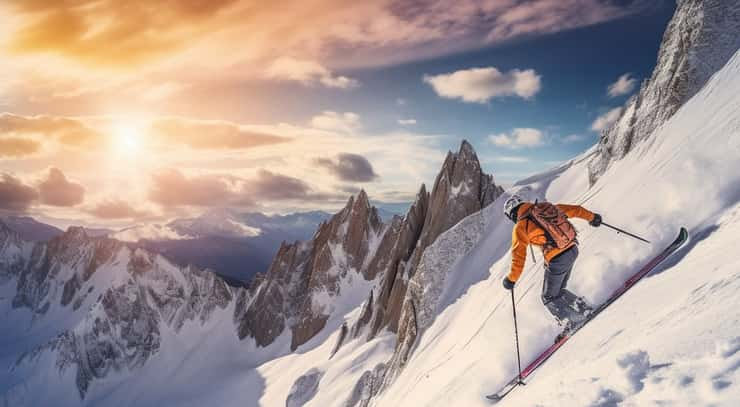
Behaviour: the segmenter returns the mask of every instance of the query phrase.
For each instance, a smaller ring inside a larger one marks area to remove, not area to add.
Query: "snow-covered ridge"
[[[1,282],[3,292],[14,295],[2,296],[0,310],[8,318],[3,322],[6,345],[2,359],[7,370],[2,390],[6,399],[32,404],[29,400],[40,400],[21,383],[32,381],[50,369],[65,377],[70,371],[75,380],[68,385],[78,390],[80,399],[84,398],[95,381],[114,374],[139,369],[160,350],[162,329],[180,330],[186,321],[196,320],[203,324],[217,308],[225,309],[232,300],[232,288],[213,273],[192,268],[178,268],[160,256],[138,249],[132,249],[118,241],[102,237],[88,237],[83,228],[70,228],[66,233],[46,243],[30,244],[7,232],[2,232],[2,260],[14,262]],[[21,332],[12,326],[28,326],[28,330]],[[24,353],[15,363],[14,353]],[[11,384],[20,379],[18,386]]]
[[[601,302],[642,262],[673,237],[679,224],[689,227],[693,241],[575,337],[543,367],[525,388],[512,394],[502,405],[648,405],[658,400],[677,405],[735,405],[740,398],[740,358],[740,333],[737,329],[740,261],[732,248],[732,236],[740,230],[740,180],[736,159],[740,154],[740,52],[649,139],[608,169],[591,189],[584,160],[518,184],[516,192],[551,201],[580,203],[603,214],[606,219],[647,236],[655,245],[647,246],[602,228],[594,229],[578,222],[582,251],[569,287],[592,303]],[[483,396],[492,392],[516,374],[509,295],[499,283],[508,270],[509,260],[507,242],[512,225],[500,216],[485,224],[485,232],[472,249],[463,241],[449,244],[438,254],[463,252],[448,273],[457,277],[445,280],[443,289],[436,288],[440,279],[428,279],[422,287],[443,293],[431,325],[423,333],[397,379],[375,398],[372,405],[488,406]],[[536,265],[530,260],[516,291],[523,364],[551,343],[558,328],[539,300],[542,273],[540,256]],[[488,211],[501,210],[494,206],[465,220],[472,232]],[[440,237],[435,245],[443,242],[460,232],[455,227]],[[698,195],[702,197],[703,206],[692,205]]]
[[[596,155],[589,165],[590,180],[593,184],[613,161],[621,159],[641,142],[652,136],[653,132],[674,114],[678,109],[704,86],[712,75],[725,65],[740,47],[740,3],[736,1],[720,0],[679,0],[677,9],[664,34],[659,53],[656,67],[651,77],[643,83],[638,94],[630,98],[623,109],[621,116],[613,125],[602,133]]]
[[[3,283],[0,311],[10,316],[8,326],[31,326],[29,331],[14,330],[0,359],[10,369],[0,378],[2,399],[15,405],[46,405],[59,396],[68,404],[92,403],[108,397],[121,401],[123,396],[107,396],[121,384],[140,382],[133,377],[155,370],[179,348],[197,348],[199,343],[219,342],[232,349],[255,355],[242,362],[248,371],[271,357],[288,354],[292,350],[307,353],[331,337],[333,360],[340,360],[356,346],[362,323],[362,315],[351,311],[373,292],[379,293],[386,281],[393,283],[396,270],[411,269],[399,256],[421,255],[427,243],[419,244],[418,239],[433,242],[436,234],[493,200],[493,194],[501,194],[489,175],[483,174],[472,147],[464,141],[458,154],[450,153],[430,195],[422,185],[418,201],[404,218],[396,216],[384,225],[364,191],[349,199],[345,208],[321,225],[309,242],[283,243],[268,273],[258,276],[248,290],[229,287],[219,278],[206,271],[174,265],[160,256],[106,237],[90,237],[83,228],[73,228],[48,243],[26,243],[6,227],[2,229]],[[29,390],[43,382],[48,372],[57,372],[59,378],[47,393],[37,394]],[[455,201],[441,200],[454,185],[470,186]],[[382,329],[384,315],[396,325],[400,314],[374,314]],[[383,334],[385,346],[369,345],[374,349],[388,349],[390,336]],[[216,325],[221,327],[215,338],[205,330]],[[345,332],[345,338],[332,338],[334,332]],[[200,331],[192,338],[185,331]],[[355,343],[346,350],[344,340]],[[430,202],[440,202],[439,207],[429,207]],[[353,335],[347,335],[348,327],[353,327]],[[391,297],[379,295],[383,302]],[[405,280],[409,274],[398,275]]]
[[[641,138],[621,160],[613,160],[598,180],[589,177],[589,163],[598,151],[590,150],[563,166],[516,183],[514,191],[535,199],[582,204],[604,215],[607,220],[647,236],[655,244],[650,246],[575,221],[581,237],[581,253],[570,287],[594,304],[604,300],[641,263],[675,235],[679,224],[688,226],[693,237],[689,244],[580,333],[538,373],[524,391],[515,394],[502,405],[564,405],[587,406],[672,404],[734,406],[740,398],[740,333],[737,329],[740,264],[732,246],[740,224],[740,180],[737,169],[740,143],[740,55],[736,55],[663,124]],[[333,341],[347,334],[339,331],[315,349],[298,358],[270,361],[269,371],[291,371],[295,379],[315,366],[321,373],[303,400],[306,406],[489,405],[483,396],[496,390],[516,373],[509,295],[500,285],[509,268],[510,222],[501,216],[502,199],[445,231],[424,252],[415,275],[409,279],[397,341],[392,350],[387,349],[389,338],[384,332],[364,343],[351,339],[327,362],[322,359],[334,353]],[[534,264],[530,259],[516,291],[523,360],[529,360],[551,343],[559,329],[539,299],[542,275],[540,255]],[[266,392],[262,400],[268,405],[282,400],[280,396],[289,392],[294,381],[282,379]],[[374,310],[367,305],[384,295],[382,285],[366,303],[348,318],[360,321]],[[378,355],[377,347],[385,348],[385,357]],[[344,363],[353,359],[351,369]]]

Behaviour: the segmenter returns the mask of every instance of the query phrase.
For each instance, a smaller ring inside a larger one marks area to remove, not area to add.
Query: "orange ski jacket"
[[[511,251],[512,257],[511,270],[508,277],[512,282],[516,282],[519,278],[523,270],[525,264],[527,253],[526,249],[529,244],[539,246],[543,249],[545,261],[547,263],[556,256],[576,244],[575,242],[563,248],[556,248],[546,251],[544,250],[544,246],[547,242],[546,232],[534,222],[527,219],[521,219],[517,216],[518,221],[514,227],[512,233],[512,246]],[[594,213],[578,205],[557,204],[556,206],[569,218],[580,218],[590,222],[594,217]],[[533,204],[525,201],[518,209],[517,215],[525,213]]]

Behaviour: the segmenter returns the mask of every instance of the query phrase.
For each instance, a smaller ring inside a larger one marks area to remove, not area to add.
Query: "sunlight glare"
[[[118,124],[115,128],[115,147],[118,152],[128,154],[136,153],[141,147],[141,135],[139,129],[135,126],[124,124]]]

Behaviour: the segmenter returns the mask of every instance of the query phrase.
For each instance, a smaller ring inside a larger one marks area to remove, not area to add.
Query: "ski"
[[[603,310],[613,303],[651,271],[683,245],[687,241],[689,236],[686,228],[682,227],[676,239],[632,276],[621,286],[613,292],[609,298],[592,312],[584,322],[574,329],[567,333],[561,335],[556,342],[543,352],[522,371],[521,376],[517,375],[498,392],[485,397],[494,403],[501,401],[508,394],[520,385],[525,385],[524,380],[529,376],[583,327],[598,316]]]

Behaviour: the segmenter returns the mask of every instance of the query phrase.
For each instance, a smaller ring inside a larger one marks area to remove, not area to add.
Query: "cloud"
[[[506,163],[525,163],[530,161],[531,160],[527,157],[519,156],[495,156],[490,159],[493,161],[501,162]]]
[[[265,76],[270,79],[295,81],[308,86],[314,86],[319,84],[329,88],[350,89],[358,87],[359,83],[357,80],[346,77],[333,74],[330,70],[315,61],[309,60],[303,60],[287,57],[282,57],[275,60],[266,70]]]
[[[607,94],[612,98],[631,93],[635,89],[636,79],[632,77],[630,73],[625,73],[618,78],[617,81],[609,85],[607,89]]]
[[[301,1],[287,0],[279,8],[270,3],[255,3],[248,0],[217,0],[206,2],[171,2],[164,13],[158,4],[145,0],[118,1],[114,0],[78,0],[72,8],[65,2],[42,0],[15,2],[7,9],[9,26],[7,34],[8,48],[15,54],[51,54],[91,66],[139,66],[169,59],[172,64],[185,61],[203,64],[219,62],[217,56],[221,56],[223,67],[234,61],[234,55],[224,55],[227,46],[238,42],[241,56],[249,61],[266,54],[286,53],[299,60],[312,56],[354,51],[363,63],[372,56],[387,63],[404,59],[402,51],[415,48],[426,57],[442,55],[510,40],[518,37],[556,32],[610,20],[639,11],[640,7],[633,4],[624,5],[600,0],[541,0],[522,2],[509,0],[497,1],[459,0],[453,9],[444,0],[389,2],[378,0],[351,2],[336,0]],[[102,44],[117,44],[113,48]]]
[[[431,76],[426,74],[422,80],[431,85],[438,95],[445,98],[460,99],[466,102],[479,103],[485,103],[494,97],[517,96],[526,99],[533,97],[540,89],[540,76],[532,69],[524,70],[514,69],[504,73],[493,67],[462,69],[451,73]]]
[[[622,111],[622,107],[617,107],[612,109],[597,117],[594,121],[591,126],[591,130],[599,132],[605,130],[613,124],[620,118]]]
[[[620,6],[615,3],[596,0],[537,0],[524,2],[499,2],[498,13],[493,19],[487,38],[489,42],[498,43],[510,40],[518,37],[547,34],[590,25],[618,18],[641,10],[642,5],[638,3]]]
[[[81,185],[68,180],[62,171],[57,168],[51,168],[46,179],[43,180],[38,186],[41,203],[53,206],[68,207],[77,205],[83,202],[84,198],[85,190]]]
[[[43,155],[23,160],[3,160],[3,170],[11,174],[41,174],[33,184],[28,184],[37,191],[38,183],[49,178],[49,167],[61,168],[68,183],[85,186],[84,201],[73,208],[40,204],[39,198],[30,204],[36,213],[50,218],[73,221],[90,217],[90,210],[105,197],[120,198],[110,190],[126,191],[124,199],[136,209],[153,208],[144,218],[156,215],[165,218],[193,215],[202,208],[230,206],[252,210],[264,205],[265,209],[276,212],[318,208],[332,211],[347,195],[340,185],[356,182],[340,182],[314,160],[318,157],[329,158],[336,167],[353,169],[352,161],[339,160],[340,154],[351,152],[366,158],[372,163],[372,173],[383,175],[385,182],[369,184],[375,197],[382,199],[385,190],[415,190],[420,183],[433,178],[443,157],[440,145],[441,135],[423,134],[401,129],[386,133],[347,135],[362,128],[359,114],[329,111],[318,115],[313,122],[317,127],[284,124],[250,124],[191,119],[169,116],[121,116],[48,117],[37,121],[35,117],[8,115],[4,117],[20,117],[26,131],[53,128],[46,124],[75,122],[102,138],[101,149],[57,149],[57,136],[42,136],[38,134],[0,135],[0,140],[11,137],[25,138],[41,142]],[[255,143],[248,137],[253,134],[279,135],[290,142],[248,148]],[[133,139],[130,151],[116,148],[115,135],[127,135]],[[284,193],[261,193],[272,184],[279,184]],[[259,168],[288,179],[259,175]],[[101,217],[99,223],[119,224]]]
[[[531,128],[514,128],[510,134],[503,133],[489,136],[489,141],[495,145],[501,147],[513,148],[528,147],[534,147],[543,145],[545,141],[544,133],[537,129]]]
[[[332,111],[323,111],[320,115],[314,116],[311,120],[311,126],[318,129],[343,132],[344,133],[351,133],[355,132],[361,128],[360,117],[358,114],[351,112],[339,113]]]
[[[0,158],[8,157],[13,158],[22,157],[34,154],[41,150],[42,146],[38,141],[32,139],[15,137],[9,137],[5,138],[0,138]]]
[[[68,146],[75,147],[86,147],[97,145],[102,139],[102,135],[96,130],[90,127],[80,120],[73,118],[41,115],[37,116],[24,116],[7,113],[2,113],[0,116],[0,135],[6,135],[20,137],[27,137],[32,136],[50,138]]]
[[[177,89],[172,86],[156,87],[164,82],[192,85],[236,86],[244,81],[266,77],[266,68],[275,76],[323,86],[350,88],[358,83],[355,79],[338,75],[333,71],[389,65],[447,55],[531,36],[552,33],[612,20],[641,11],[650,3],[644,0],[625,2],[598,0],[458,0],[454,8],[442,0],[400,1],[371,0],[360,2],[329,0],[304,1],[286,0],[278,6],[270,2],[256,2],[248,0],[172,1],[163,9],[161,3],[144,0],[77,0],[72,5],[67,1],[36,0],[10,2],[0,9],[4,45],[0,57],[24,99],[30,94],[50,98],[87,94],[94,100],[115,100],[113,96],[131,95],[130,90],[143,82],[152,87],[152,91],[136,92],[136,100],[153,101],[172,95]],[[33,79],[34,72],[44,77],[44,81]],[[219,75],[218,85],[210,80]]]
[[[154,202],[164,207],[190,206],[195,207],[253,207],[261,202],[292,200],[324,200],[333,197],[330,195],[316,192],[308,183],[295,177],[279,174],[263,169],[258,170],[255,176],[250,178],[244,178],[222,175],[203,175],[187,176],[175,169],[167,169],[161,171],[153,176],[152,184],[149,190],[149,198]]]
[[[581,134],[570,134],[562,138],[562,142],[567,143],[572,143],[582,141],[586,139],[586,136]]]
[[[182,206],[224,206],[233,201],[237,195],[234,186],[223,177],[212,175],[203,175],[187,177],[181,172],[175,169],[166,169],[154,174],[152,178],[152,183],[149,190],[149,198],[154,202],[165,207]]]
[[[86,211],[100,219],[129,219],[141,217],[146,215],[146,212],[137,210],[128,203],[121,200],[110,200],[106,201],[100,202]]]
[[[417,121],[414,119],[399,119],[398,122],[401,125],[405,125],[403,126],[409,125],[413,125],[417,124]]]
[[[142,89],[142,99],[146,101],[151,101],[158,102],[170,98],[176,94],[181,92],[188,87],[187,85],[175,82],[166,82],[152,86],[147,86],[146,89]]]
[[[15,14],[26,18],[9,39],[9,49],[18,54],[51,52],[92,65],[102,66],[133,65],[147,61],[183,46],[186,41],[192,41],[205,31],[218,12],[237,2],[233,0],[216,0],[205,3],[191,2],[174,2],[167,7],[167,12],[163,13],[156,4],[141,0],[129,2],[125,5],[114,0],[83,0],[75,2],[75,6],[44,0],[17,3],[14,8]],[[100,45],[116,43],[115,47]]]
[[[180,118],[169,117],[154,120],[151,125],[152,135],[162,141],[172,144],[183,144],[195,149],[245,149],[265,145],[281,143],[291,141],[288,138],[266,133],[254,131],[235,123],[224,121],[217,121],[195,120]]]
[[[313,194],[311,187],[305,182],[299,179],[292,177],[274,173],[263,169],[259,170],[255,179],[249,181],[245,189],[249,195],[261,200],[298,200],[311,198]]]
[[[334,160],[325,158],[320,158],[316,160],[317,165],[326,168],[331,173],[339,179],[344,181],[365,182],[369,182],[375,180],[378,176],[375,172],[370,162],[362,155],[347,153],[340,153]]]
[[[39,198],[36,189],[24,184],[22,181],[9,174],[0,174],[0,210],[4,210],[16,212],[22,212],[29,208],[33,202]]]

